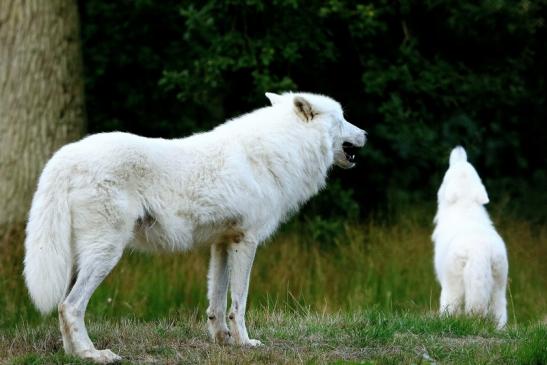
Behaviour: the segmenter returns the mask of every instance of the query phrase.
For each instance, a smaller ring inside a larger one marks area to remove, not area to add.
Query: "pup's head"
[[[307,93],[285,93],[280,95],[272,93],[266,93],[266,96],[270,101],[272,105],[284,104],[292,108],[301,123],[318,123],[325,127],[332,141],[332,145],[334,156],[334,164],[342,168],[347,169],[351,168],[356,165],[354,161],[355,155],[350,152],[351,148],[363,147],[366,142],[366,132],[345,120],[341,106],[338,102],[326,96]]]
[[[450,155],[449,162],[449,167],[443,179],[443,181],[438,191],[438,200],[439,204],[445,204],[450,205],[459,202],[473,202],[482,205],[488,204],[489,200],[486,190],[478,174],[475,169],[467,160],[467,156],[463,147],[459,146],[453,149]]]

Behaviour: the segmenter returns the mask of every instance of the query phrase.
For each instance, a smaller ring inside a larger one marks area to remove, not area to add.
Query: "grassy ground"
[[[91,334],[100,347],[109,346],[127,359],[139,362],[276,362],[280,363],[348,361],[399,362],[428,362],[429,358],[443,362],[492,363],[545,363],[546,334],[547,310],[547,225],[536,226],[520,221],[498,221],[497,225],[508,246],[510,267],[508,299],[509,305],[509,331],[496,332],[488,322],[460,319],[438,319],[433,316],[438,306],[439,288],[433,272],[430,216],[422,214],[408,214],[387,225],[371,221],[358,225],[348,225],[332,232],[326,229],[328,240],[318,239],[321,227],[295,224],[288,226],[270,242],[259,249],[253,270],[249,301],[251,334],[267,344],[259,350],[229,349],[208,344],[205,328],[207,250],[181,254],[153,256],[129,252],[91,299],[88,314]],[[54,314],[44,319],[39,316],[29,302],[22,278],[22,236],[16,233],[0,244],[0,358],[5,362],[28,363],[64,363],[76,360],[64,357]]]
[[[437,316],[402,313],[388,315],[373,311],[350,314],[333,313],[327,314],[277,312],[273,313],[252,311],[249,316],[250,333],[264,341],[265,345],[256,349],[218,346],[208,341],[202,316],[190,315],[179,315],[173,318],[150,322],[126,319],[113,320],[93,318],[90,322],[90,333],[97,346],[110,348],[124,357],[124,363],[177,363],[184,364],[207,363],[338,363],[392,364],[404,363],[511,364],[547,364],[547,351],[546,347],[547,328],[541,325],[523,326],[499,332],[494,329],[491,323],[476,319],[453,318],[440,320]],[[66,363],[83,364],[87,362],[63,354],[56,323],[50,320],[37,326],[21,325],[2,334],[0,338],[0,353],[6,354],[2,363],[25,364],[62,364]]]

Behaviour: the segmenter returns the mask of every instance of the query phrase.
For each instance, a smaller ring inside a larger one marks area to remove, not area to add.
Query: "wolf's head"
[[[266,92],[266,96],[270,101],[273,106],[283,104],[292,108],[300,123],[310,123],[310,126],[316,125],[320,125],[328,134],[332,142],[332,147],[334,160],[334,164],[342,168],[347,169],[351,168],[356,165],[354,161],[355,155],[350,150],[357,147],[363,147],[366,142],[366,132],[345,120],[341,106],[338,102],[326,96],[316,94],[304,93],[285,93],[281,95]]]
[[[449,167],[445,174],[443,181],[438,191],[438,200],[439,204],[445,204],[450,205],[459,202],[473,202],[482,205],[488,204],[489,200],[486,190],[478,174],[475,169],[467,160],[467,156],[463,147],[457,146],[451,152],[449,160]]]

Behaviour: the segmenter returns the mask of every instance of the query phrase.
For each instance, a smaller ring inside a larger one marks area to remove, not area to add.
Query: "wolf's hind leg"
[[[63,316],[61,314],[61,304],[58,307],[58,315],[59,323],[63,341],[63,346],[65,353],[70,354],[74,353],[75,351],[72,344],[72,341],[70,341],[70,332],[68,326],[65,325]],[[73,276],[67,290],[67,295],[71,291],[75,283],[75,276]],[[64,299],[66,299],[66,294]]]
[[[68,353],[100,363],[108,363],[119,361],[120,357],[109,350],[97,350],[89,338],[84,321],[85,311],[90,298],[98,286],[118,262],[129,239],[128,235],[117,232],[103,233],[99,236],[81,238],[76,245],[81,248],[79,253],[77,278],[67,297],[59,306],[59,316],[64,348]]]
[[[228,329],[226,322],[227,293],[229,276],[228,265],[228,258],[227,245],[216,243],[211,246],[211,255],[208,276],[208,294],[209,306],[207,310],[208,322],[208,329],[212,339],[217,343],[223,344],[227,344],[231,342],[231,335]]]

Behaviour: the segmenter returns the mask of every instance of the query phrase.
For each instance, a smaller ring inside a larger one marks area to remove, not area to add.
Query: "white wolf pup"
[[[91,295],[117,263],[126,247],[134,247],[146,250],[187,250],[200,245],[211,245],[211,258],[208,276],[208,329],[213,340],[220,343],[253,346],[261,345],[260,341],[249,338],[244,319],[251,268],[258,245],[271,235],[288,215],[324,187],[328,171],[333,164],[345,168],[354,167],[353,157],[344,150],[349,147],[363,147],[367,133],[346,121],[339,103],[326,96],[304,93],[288,93],[281,95],[266,93],[272,105],[233,119],[208,132],[172,140],[146,138],[126,133],[106,133],[94,135],[65,146],[54,155],[43,170],[33,200],[26,232],[25,280],[34,304],[43,314],[58,308],[64,351],[103,364],[121,359],[110,350],[97,350],[89,338],[84,322],[84,314]],[[230,330],[226,322],[227,286],[231,288],[231,308],[228,315]]]
[[[493,316],[499,328],[503,327],[507,321],[506,300],[506,287],[508,271],[508,263],[505,244],[496,231],[484,206],[489,200],[485,187],[473,166],[468,162],[465,150],[459,146],[452,150],[448,169],[438,192],[438,209],[434,222],[436,226],[432,236],[435,248],[435,256],[434,260],[437,277],[441,285],[440,308],[441,313],[455,314],[459,312],[464,305],[465,313],[485,316],[489,314]]]

